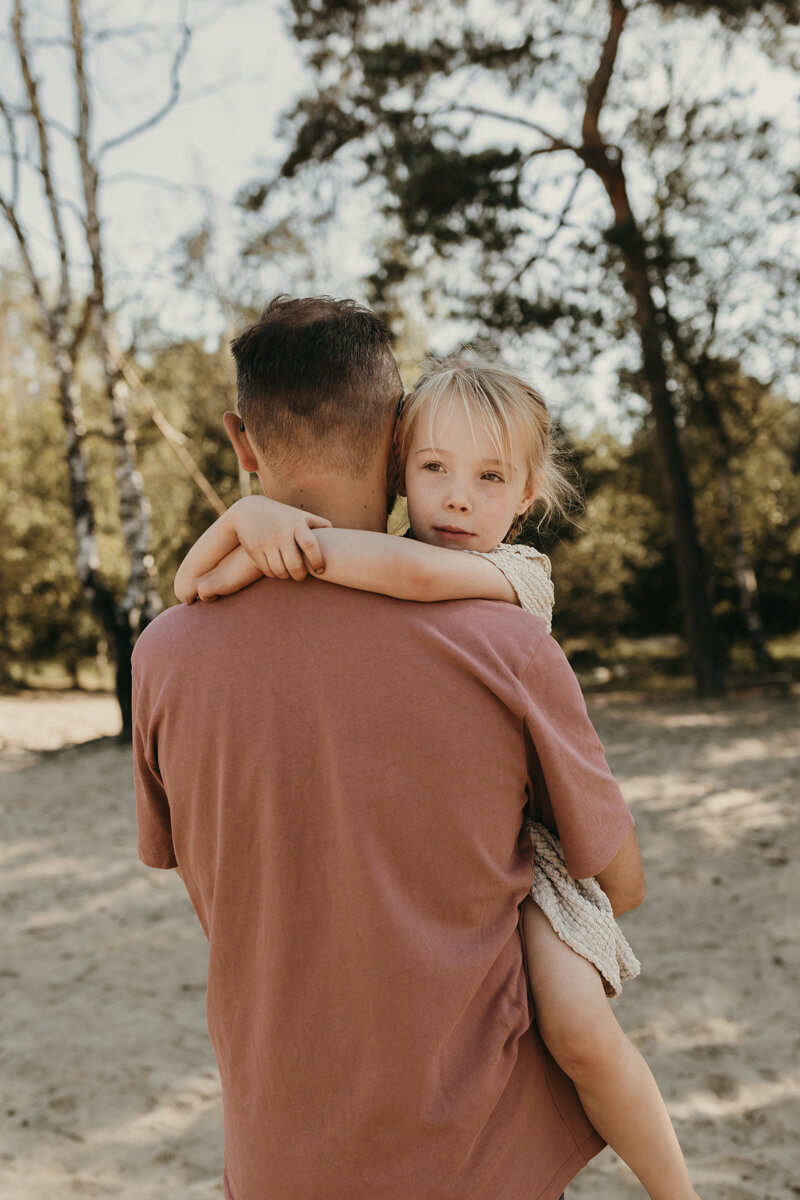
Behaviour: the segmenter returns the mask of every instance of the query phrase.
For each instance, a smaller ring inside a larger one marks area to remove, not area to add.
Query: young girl
[[[426,370],[405,402],[396,438],[401,493],[407,497],[410,532],[406,538],[355,530],[333,529],[325,519],[257,495],[240,500],[203,535],[180,566],[174,586],[179,600],[209,600],[242,588],[262,576],[301,579],[310,571],[333,583],[417,601],[482,598],[516,603],[550,623],[553,601],[549,560],[533,548],[510,544],[535,500],[548,513],[562,510],[573,489],[558,468],[545,404],[536,390],[503,367],[455,359]],[[535,853],[534,883],[521,913],[529,977],[539,1031],[554,1058],[574,1083],[591,1123],[638,1177],[652,1200],[698,1200],[665,1106],[647,1064],[622,1031],[605,997],[618,994],[621,980],[638,974],[639,965],[616,924],[609,900],[596,880],[570,880],[556,839],[538,823],[530,824]]]

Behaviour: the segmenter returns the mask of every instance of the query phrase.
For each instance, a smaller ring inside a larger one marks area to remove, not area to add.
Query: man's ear
[[[235,413],[226,410],[223,418],[225,427],[243,471],[254,473],[258,471],[259,467],[258,461],[251,447],[242,419]]]
[[[389,490],[393,495],[405,496],[405,489],[404,471],[400,470],[398,465],[402,439],[402,434],[404,417],[403,413],[406,397],[402,396],[399,402],[393,432],[391,450],[390,485]]]

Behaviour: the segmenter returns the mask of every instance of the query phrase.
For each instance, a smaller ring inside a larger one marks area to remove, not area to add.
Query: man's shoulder
[[[138,638],[133,651],[133,660],[134,664],[150,657],[163,655],[165,649],[174,645],[186,636],[191,634],[192,626],[196,624],[196,619],[190,606],[181,603],[172,606],[164,610],[149,623]]]
[[[501,601],[478,599],[460,599],[429,604],[397,601],[397,605],[406,605],[412,623],[426,625],[436,630],[437,638],[444,637],[467,653],[487,653],[495,661],[501,661],[518,675],[551,639],[545,620],[515,605]],[[397,629],[402,631],[402,623],[398,622]]]

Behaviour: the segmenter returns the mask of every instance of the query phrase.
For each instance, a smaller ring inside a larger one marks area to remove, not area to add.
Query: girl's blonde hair
[[[489,435],[500,461],[511,464],[520,437],[527,440],[527,481],[537,489],[533,507],[541,510],[537,529],[554,516],[564,517],[579,504],[580,492],[567,476],[565,464],[554,440],[552,422],[544,401],[538,390],[502,365],[475,358],[458,356],[432,362],[425,370],[405,400],[399,434],[398,473],[400,481],[404,477],[410,444],[417,424],[425,416],[432,426],[438,408],[442,403],[454,401],[462,405],[471,429],[477,421]],[[503,541],[510,542],[518,535],[530,514],[526,513],[516,518]]]

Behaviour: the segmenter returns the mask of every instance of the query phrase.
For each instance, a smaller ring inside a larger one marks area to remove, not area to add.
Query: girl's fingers
[[[328,528],[332,527],[331,521],[327,519],[314,514],[304,514],[305,522],[309,528]]]
[[[325,566],[324,557],[317,539],[308,527],[301,527],[295,534],[296,543],[302,552],[310,570],[316,574],[323,573]]]
[[[206,602],[213,601],[238,589],[238,584],[232,581],[226,582],[225,577],[214,569],[196,580],[197,599]]]
[[[218,599],[219,593],[212,581],[201,578],[198,582],[197,591],[197,597],[200,601],[209,602]]]
[[[246,550],[249,559],[255,569],[262,575],[268,578],[272,578],[272,573],[265,553],[261,551],[254,551]]]
[[[272,547],[266,554],[271,577],[284,579],[289,577],[281,555],[280,550],[276,547]]]
[[[293,580],[300,581],[306,578],[308,572],[300,551],[294,542],[290,547],[285,548],[282,552],[284,563],[289,574]]]

